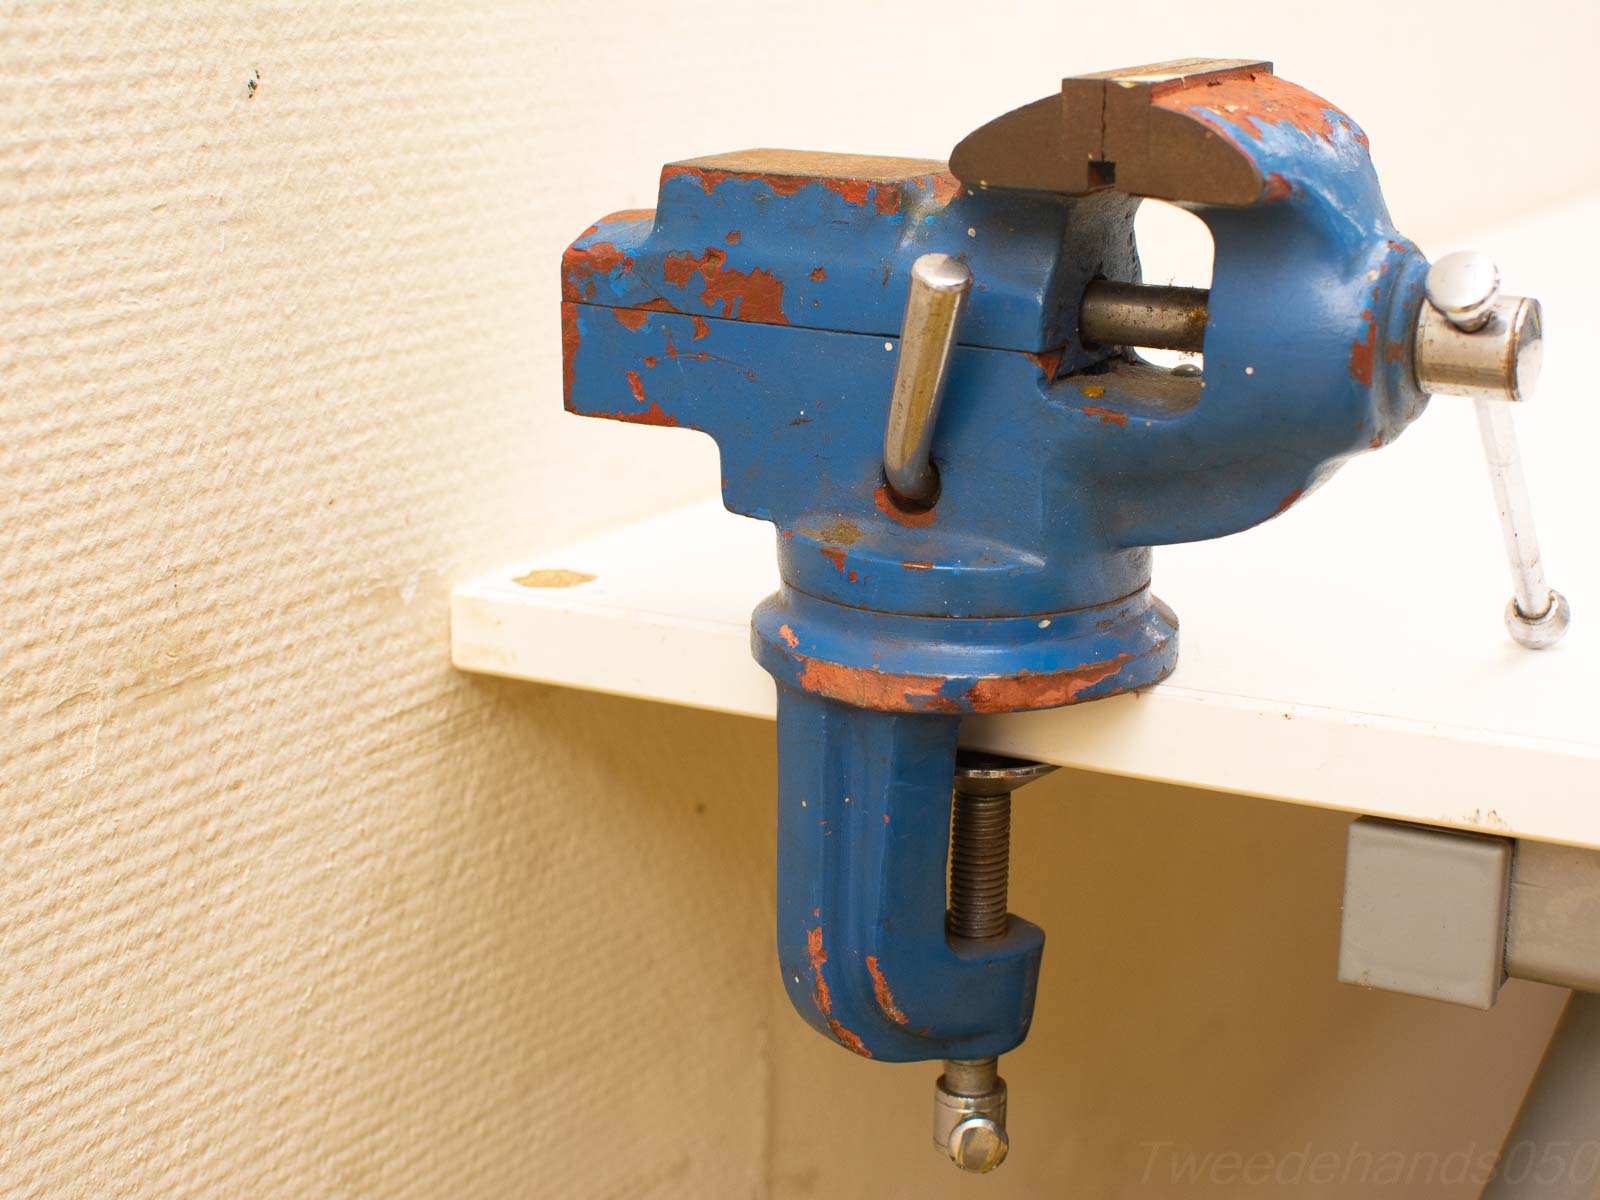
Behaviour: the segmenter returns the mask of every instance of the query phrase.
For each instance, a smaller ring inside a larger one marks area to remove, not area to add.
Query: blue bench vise
[[[1178,619],[1150,590],[1152,546],[1221,537],[1276,517],[1303,500],[1346,459],[1390,443],[1425,409],[1433,378],[1472,357],[1485,384],[1513,390],[1537,359],[1538,308],[1505,308],[1504,328],[1476,335],[1424,300],[1428,261],[1391,226],[1361,129],[1340,110],[1253,61],[1188,60],[1066,80],[1059,92],[984,125],[943,162],[776,150],[739,151],[665,166],[656,209],[607,215],[568,248],[561,267],[565,406],[578,415],[704,431],[718,442],[726,508],[774,524],[782,585],[753,615],[752,651],[778,684],[778,946],[782,980],[797,1011],[823,1035],[858,1055],[887,1061],[942,1060],[934,1138],[961,1166],[984,1171],[1005,1157],[1004,1090],[994,1063],[1029,1031],[1045,935],[1004,908],[1009,789],[1043,771],[1037,765],[957,755],[960,718],[1088,702],[1157,683],[1177,662]],[[1132,222],[1145,197],[1184,206],[1207,223],[1216,247],[1210,291],[1142,286]],[[1152,365],[1134,347],[1203,351],[1203,369]]]

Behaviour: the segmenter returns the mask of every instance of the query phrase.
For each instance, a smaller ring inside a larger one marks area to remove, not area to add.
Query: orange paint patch
[[[844,564],[848,553],[844,548],[830,547],[820,547],[820,554],[834,563],[836,570],[842,573],[846,570]]]
[[[965,193],[964,187],[959,179],[951,173],[947,171],[938,173],[919,181],[930,187],[936,207],[942,208],[954,198]]]
[[[946,712],[958,711],[958,706],[938,694],[945,682],[942,678],[911,675],[898,675],[812,660],[803,660],[806,664],[798,679],[802,689],[843,701],[857,707],[881,711]]]
[[[813,978],[813,1001],[820,1013],[826,1017],[831,1013],[831,995],[822,972],[822,968],[828,957],[822,941],[822,928],[819,926],[807,931],[807,947],[808,969]]]
[[[837,1041],[848,1050],[862,1057],[871,1059],[873,1055],[858,1036],[844,1027],[837,1020],[829,1019],[827,1023],[831,1032]]]
[[[614,307],[609,310],[618,323],[632,331],[636,331],[644,325],[649,318],[648,313],[637,309],[629,308]]]
[[[646,403],[646,395],[640,377],[637,372],[630,370],[626,374],[630,389],[636,401],[641,404]]]
[[[1115,675],[1133,655],[1125,653],[1107,662],[1086,665],[1072,670],[1037,674],[1023,671],[1014,676],[981,680],[968,689],[966,697],[974,712],[997,713],[1028,709],[1057,707],[1073,703],[1083,691]]]
[[[1334,125],[1328,114],[1345,115],[1335,105],[1274,75],[1252,74],[1179,89],[1155,96],[1153,104],[1168,111],[1191,111],[1206,124],[1238,144],[1238,136],[1256,143],[1262,139],[1262,126],[1288,125],[1307,135],[1332,141]],[[1357,140],[1365,140],[1357,131]]]
[[[1376,321],[1369,309],[1362,314],[1366,322],[1365,338],[1352,343],[1349,360],[1349,371],[1353,379],[1363,386],[1370,387],[1373,380],[1376,345]]]
[[[878,213],[885,215],[891,215],[898,212],[901,204],[901,192],[898,186],[882,182],[854,179],[820,179],[824,187],[845,199],[847,203],[860,207],[873,202]]]
[[[827,277],[825,269],[819,266],[810,272],[809,279],[815,282],[819,282],[826,281]]]
[[[626,421],[635,426],[661,426],[665,429],[677,429],[678,425],[677,419],[662,411],[661,405],[651,400],[650,407],[641,413],[589,413],[589,416],[601,416],[612,421]]]
[[[731,180],[762,182],[778,196],[792,196],[807,186],[819,185],[839,195],[852,205],[863,206],[872,201],[880,214],[891,215],[899,211],[902,196],[899,186],[891,183],[842,178],[782,175],[757,172],[740,172],[685,166],[668,166],[662,170],[661,179],[663,184],[672,179],[686,176],[697,182],[709,197],[719,185]]]
[[[707,322],[704,318],[697,316],[691,317],[693,329],[693,336],[692,340],[699,340],[709,335],[709,326]]]
[[[1098,417],[1101,424],[1119,427],[1126,427],[1129,418],[1128,414],[1102,406],[1087,406],[1080,409],[1084,414],[1091,417]]]
[[[729,232],[725,237],[725,243],[731,245],[740,244],[742,237],[741,231],[734,230]]]
[[[688,166],[666,166],[660,176],[662,184],[674,178],[688,177],[698,184],[709,197],[717,187],[730,180],[758,180],[767,184],[776,195],[791,196],[808,184],[820,181],[805,177],[769,175],[756,172],[737,172]]]
[[[1383,443],[1381,434],[1373,438],[1369,444],[1369,448],[1374,449],[1382,448]]]
[[[629,423],[666,427],[678,427],[678,421],[661,409],[658,403],[652,402],[643,411],[586,414]]]
[[[1282,201],[1290,196],[1293,190],[1292,184],[1282,175],[1278,173],[1271,173],[1268,178],[1263,194],[1263,200],[1269,203]]]
[[[1062,354],[1060,350],[1040,353],[1023,352],[1023,356],[1035,364],[1044,375],[1053,381],[1058,373]]]
[[[895,1003],[894,998],[875,956],[865,956],[865,963],[873,981],[874,994],[880,1009],[891,1019],[900,1024],[907,1024],[908,1018]]]
[[[931,508],[919,511],[908,510],[900,506],[889,492],[887,484],[878,486],[874,493],[874,501],[879,510],[901,525],[911,528],[921,528],[931,525],[935,518],[935,510]]]
[[[563,254],[562,273],[562,295],[565,300],[579,300],[585,295],[585,284],[590,288],[587,294],[593,295],[592,282],[594,276],[609,276],[614,273],[625,274],[632,270],[635,261],[610,241],[592,242],[584,248],[571,247]]]
[[[700,301],[708,307],[722,306],[720,317],[760,323],[784,325],[789,324],[782,310],[783,284],[769,272],[758,268],[743,272],[726,268],[727,252],[709,246],[698,259],[686,251],[667,255],[663,265],[663,278],[673,286],[685,287],[697,273],[705,281]]]
[[[1296,488],[1284,497],[1275,511],[1274,515],[1280,515],[1289,509],[1304,493],[1304,488]]]
[[[783,624],[778,631],[780,637],[791,649],[797,646],[799,642],[799,638],[788,624]]]
[[[655,356],[646,356],[641,360],[647,369],[652,369],[656,367],[658,361]]]

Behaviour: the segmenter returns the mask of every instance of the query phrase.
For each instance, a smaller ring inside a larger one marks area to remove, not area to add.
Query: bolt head
[[[1488,320],[1494,303],[1499,294],[1500,278],[1497,266],[1489,256],[1479,252],[1463,251],[1446,255],[1430,266],[1426,278],[1425,288],[1428,302],[1458,328],[1469,331],[1481,328]]]
[[[947,1145],[947,1151],[952,1161],[963,1170],[976,1173],[985,1173],[998,1167],[1005,1159],[1009,1150],[1009,1140],[1005,1129],[992,1119],[985,1117],[972,1117],[960,1123],[951,1131]]]

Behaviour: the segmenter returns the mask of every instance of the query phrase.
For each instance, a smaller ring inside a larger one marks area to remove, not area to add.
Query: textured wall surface
[[[971,6],[825,3],[721,10],[697,4],[347,6],[310,0],[226,7],[176,0],[129,12],[87,3],[15,5],[0,25],[0,1195],[13,1196],[918,1196],[971,1191],[926,1149],[928,1071],[857,1063],[813,1037],[787,1014],[771,960],[771,729],[754,723],[457,676],[448,665],[445,595],[452,580],[703,490],[716,478],[715,454],[693,435],[566,420],[559,413],[555,262],[563,245],[601,212],[649,203],[661,161],[757,143],[940,155],[965,130],[1070,72],[1197,52],[1275,55],[1285,73],[1345,102],[1370,129],[1399,223],[1424,239],[1598,182],[1597,164],[1505,104],[1516,80],[1538,73],[1546,111],[1578,110],[1585,77],[1550,58],[1593,46],[1595,16],[1576,6],[1546,5],[1544,22],[1452,22],[1376,1],[1264,23],[1249,5],[1159,4],[1093,32],[1056,2],[978,17]],[[1011,1067],[1019,1154],[991,1194],[1195,1194],[1142,1172],[1147,1141],[1210,1150],[1491,1146],[1508,1118],[1560,997],[1518,987],[1488,1016],[1345,991],[1331,983],[1341,818],[1116,782],[1058,779],[1029,801],[1016,904],[1053,931],[1037,1035]],[[954,82],[909,106],[906,85],[932,64]]]

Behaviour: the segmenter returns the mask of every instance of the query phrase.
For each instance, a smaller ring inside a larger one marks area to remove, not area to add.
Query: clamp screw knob
[[[1488,255],[1474,251],[1460,251],[1446,255],[1430,266],[1426,276],[1425,289],[1428,302],[1457,328],[1469,332],[1480,329],[1488,322],[1500,289],[1500,276],[1497,266]]]
[[[944,1073],[936,1080],[933,1131],[933,1144],[963,1170],[975,1173],[985,1173],[999,1167],[1009,1152],[1009,1138],[1006,1130],[1007,1092],[1005,1081],[998,1076],[996,1057],[977,1060],[946,1060]]]
[[[985,1173],[998,1167],[1008,1154],[1009,1140],[1005,1129],[989,1118],[975,1117],[959,1123],[951,1133],[946,1148],[953,1162],[963,1170],[976,1173]]]

